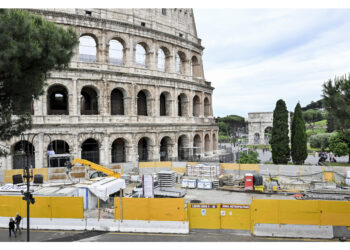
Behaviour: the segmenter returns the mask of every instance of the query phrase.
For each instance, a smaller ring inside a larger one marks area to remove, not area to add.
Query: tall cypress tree
[[[272,134],[270,142],[272,150],[272,159],[274,164],[287,164],[290,158],[289,140],[288,131],[289,133],[288,122],[288,113],[285,102],[281,99],[276,102],[276,107],[273,113],[273,123]]]
[[[303,164],[307,157],[307,138],[305,124],[300,104],[298,103],[295,108],[292,122],[291,131],[291,153],[292,159],[295,164],[299,165]]]

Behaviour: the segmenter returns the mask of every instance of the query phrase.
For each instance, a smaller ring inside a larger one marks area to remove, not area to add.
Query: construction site
[[[54,155],[53,160],[63,160],[65,167],[32,169],[33,177],[30,187],[35,201],[31,206],[31,229],[92,230],[131,232],[188,234],[195,229],[225,230],[235,234],[258,236],[328,239],[339,238],[345,239],[350,237],[350,167],[303,166],[253,164],[186,162],[140,162],[136,164],[121,164],[105,167],[83,159],[73,158],[68,155]],[[9,218],[20,212],[25,226],[26,202],[22,200],[22,195],[27,187],[22,178],[23,170],[0,170],[0,227],[7,227]]]

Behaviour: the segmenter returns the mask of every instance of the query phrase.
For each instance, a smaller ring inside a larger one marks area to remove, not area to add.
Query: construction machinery
[[[74,158],[75,159],[71,162],[67,161],[66,164],[65,164],[68,170],[72,170],[70,169],[77,163],[81,164],[80,165],[89,167],[110,177],[120,178],[120,173],[112,170],[103,166],[97,164],[84,159]]]

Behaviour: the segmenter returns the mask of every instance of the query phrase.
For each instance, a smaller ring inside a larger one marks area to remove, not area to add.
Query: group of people
[[[22,218],[19,214],[18,212],[15,218],[15,220],[12,218],[10,218],[9,227],[9,237],[11,237],[11,233],[12,231],[15,237],[17,236],[17,232],[18,230],[20,234],[21,233],[20,224]]]
[[[319,164],[320,162],[324,162],[328,159],[328,155],[327,152],[319,152],[318,154],[319,160]],[[336,160],[334,155],[331,151],[329,154],[329,162],[336,162]],[[317,152],[315,152],[315,156],[317,157]]]

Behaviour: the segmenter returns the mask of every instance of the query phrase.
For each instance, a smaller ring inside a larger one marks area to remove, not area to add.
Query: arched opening
[[[170,153],[171,141],[170,137],[166,136],[161,140],[160,145],[160,161],[168,161],[169,159]]]
[[[166,57],[165,53],[161,47],[158,51],[158,59],[157,66],[158,70],[163,71],[167,70],[166,69]]]
[[[136,45],[135,58],[136,65],[144,67],[148,66],[147,65],[147,53],[146,46],[143,44],[141,43]]]
[[[270,141],[272,133],[272,127],[270,126],[266,128],[265,127],[264,134],[264,142],[266,145],[270,144]]]
[[[81,151],[82,158],[95,163],[98,164],[99,164],[99,147],[98,142],[94,139],[90,138],[86,140],[85,140],[82,145],[82,153]]]
[[[25,141],[19,141],[14,145],[13,150],[13,169],[22,169],[26,166],[32,166],[32,168],[35,168],[35,149],[31,142]]]
[[[97,53],[96,42],[94,38],[90,36],[86,35],[85,36],[81,36],[79,39],[79,60],[85,62],[96,62],[96,57]]]
[[[54,85],[49,88],[47,92],[48,94],[47,103],[48,105],[47,110],[47,114],[50,115],[67,115],[69,114],[68,107],[68,92],[66,88],[60,85]]]
[[[69,154],[70,152],[69,150],[69,146],[65,141],[61,140],[54,140],[56,141],[52,141],[47,147],[47,151],[52,150],[55,152],[55,155],[62,154]],[[65,164],[68,160],[69,162],[69,157],[50,157],[50,161],[48,165],[50,167],[65,167]]]
[[[124,96],[122,91],[118,89],[114,89],[111,94],[111,115],[124,115]]]
[[[217,149],[217,143],[216,134],[213,134],[213,153],[215,153]]]
[[[199,117],[200,115],[200,99],[196,94],[193,99],[193,116],[195,117]]]
[[[209,153],[210,151],[210,138],[208,134],[207,135],[206,133],[204,142],[205,144],[205,153]]]
[[[178,160],[188,160],[190,155],[189,148],[188,149],[189,143],[189,141],[187,136],[185,135],[181,135],[178,139]]]
[[[162,92],[160,96],[160,116],[170,116],[171,114],[170,109],[171,111],[171,106],[170,93],[168,92]]]
[[[109,42],[109,61],[111,64],[120,66],[124,65],[124,48],[121,42],[115,39],[114,39]]]
[[[115,140],[112,145],[112,163],[126,162],[126,143],[124,139],[123,138],[119,138]]]
[[[208,98],[206,97],[205,96],[204,103],[204,116],[206,117],[210,115],[210,103]]]
[[[81,115],[94,115],[98,114],[98,100],[96,91],[93,88],[89,87],[84,87],[81,91]]]
[[[150,148],[150,139],[146,137],[144,137],[140,139],[138,143],[138,157],[139,161],[148,161],[150,158],[149,152]]]
[[[178,116],[187,116],[188,114],[187,109],[188,111],[187,104],[188,103],[187,96],[183,93],[181,93],[178,97],[177,102],[178,100]]]
[[[147,116],[148,114],[148,106],[147,108],[148,103],[147,96],[145,92],[141,90],[138,94],[137,97],[137,114],[141,116]]]
[[[186,56],[185,55],[183,52],[178,52],[175,57],[176,71],[176,73],[180,74],[184,74],[186,72],[185,69]]]
[[[160,116],[166,116],[166,99],[164,94],[163,92],[160,96]]]
[[[191,60],[191,76],[196,77],[200,77],[200,65],[198,60],[196,56],[193,56]]]
[[[194,136],[193,143],[193,156],[198,157],[196,158],[200,157],[202,145],[201,137],[198,134]]]
[[[256,145],[260,144],[260,134],[259,133],[255,133],[254,136],[254,144]]]

